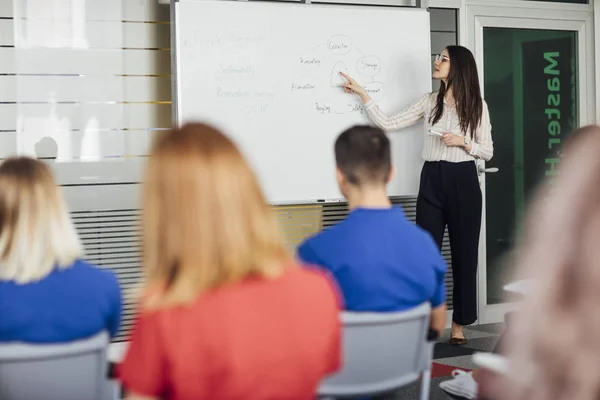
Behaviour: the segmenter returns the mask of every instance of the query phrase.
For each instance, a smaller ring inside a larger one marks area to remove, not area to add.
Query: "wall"
[[[51,164],[65,193],[76,226],[83,240],[89,260],[117,272],[127,299],[122,332],[117,340],[122,340],[131,323],[133,315],[133,289],[141,282],[139,236],[139,177],[153,134],[169,127],[171,121],[169,27],[169,7],[154,0],[2,0],[0,4],[0,131],[0,158],[17,153],[57,158]],[[277,207],[276,212],[290,250],[307,236],[331,225],[346,215],[345,204],[329,205],[305,205]],[[457,42],[456,10],[431,9],[432,58],[446,46]],[[395,198],[394,203],[402,205],[409,218],[415,219],[416,198]],[[444,245],[444,255],[448,256],[447,240]],[[447,279],[451,296],[451,273]]]

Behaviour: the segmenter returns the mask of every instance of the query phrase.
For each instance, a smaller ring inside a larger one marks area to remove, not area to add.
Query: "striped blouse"
[[[489,162],[493,155],[493,145],[488,107],[484,100],[481,123],[475,132],[475,139],[471,141],[471,151],[467,152],[463,147],[449,147],[436,135],[429,134],[429,129],[433,128],[438,131],[453,133],[462,136],[466,135],[460,129],[458,114],[455,107],[450,107],[444,99],[444,110],[440,119],[433,127],[429,120],[435,106],[437,97],[437,92],[427,94],[404,110],[398,113],[389,116],[384,114],[373,100],[365,104],[365,108],[374,123],[386,131],[394,131],[412,125],[422,118],[425,118],[425,136],[422,156],[425,161],[437,161],[460,162],[482,159]]]

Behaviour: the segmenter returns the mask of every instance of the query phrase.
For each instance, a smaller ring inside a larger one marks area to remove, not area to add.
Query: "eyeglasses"
[[[440,54],[439,53],[436,57],[435,61],[438,62],[442,63],[446,61],[450,61],[450,58],[444,55]]]

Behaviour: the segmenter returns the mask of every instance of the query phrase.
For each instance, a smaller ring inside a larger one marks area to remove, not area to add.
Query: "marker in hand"
[[[443,135],[443,133],[438,131],[434,129],[429,129],[430,134],[436,135],[442,137]]]

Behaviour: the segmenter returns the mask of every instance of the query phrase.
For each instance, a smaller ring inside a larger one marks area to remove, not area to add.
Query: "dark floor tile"
[[[481,331],[482,332],[494,333],[498,334],[502,333],[505,327],[505,323],[495,323],[493,324],[477,325],[468,327],[469,330]]]
[[[466,345],[466,347],[479,351],[492,352],[496,345],[498,341],[498,336],[494,336],[492,337],[488,337],[469,340]]]
[[[457,357],[466,355],[470,355],[476,352],[477,350],[464,346],[454,346],[447,343],[435,343],[434,350],[433,359],[447,358],[452,357]]]

